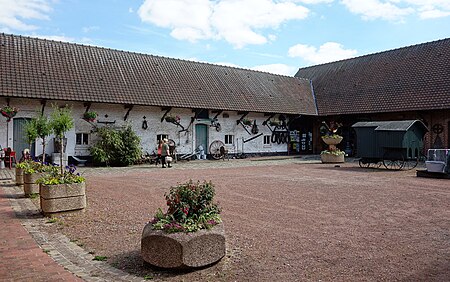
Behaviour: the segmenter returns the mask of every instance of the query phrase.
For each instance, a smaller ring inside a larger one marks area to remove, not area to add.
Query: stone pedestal
[[[40,199],[42,212],[46,215],[50,215],[53,213],[58,213],[70,211],[78,211],[83,210],[86,206],[85,183],[84,182],[80,183],[66,184],[49,185],[41,184],[40,189]]]
[[[328,145],[328,152],[332,152],[332,153],[328,153],[322,152],[321,155],[321,159],[322,163],[344,163],[345,161],[344,154],[333,154],[333,153],[337,153],[341,151],[335,146],[338,144],[343,140],[343,137],[341,136],[334,135],[334,138],[327,136],[322,136],[322,141],[323,139],[324,143]]]
[[[321,159],[322,163],[344,163],[345,161],[344,155],[336,155],[330,154],[324,153],[326,154],[321,154]]]
[[[144,260],[152,265],[163,268],[181,269],[186,268],[196,268],[206,266],[214,263],[220,260],[224,256],[226,251],[225,244],[225,235],[224,228],[222,223],[215,226],[209,230],[202,230],[195,232],[185,233],[181,232],[168,234],[161,230],[153,230],[151,222],[144,227],[141,242],[141,254]]]

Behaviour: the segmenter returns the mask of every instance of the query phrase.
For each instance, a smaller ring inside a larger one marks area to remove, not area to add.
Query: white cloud
[[[38,20],[50,20],[48,15],[52,10],[47,0],[0,0],[0,28],[7,30],[15,30],[26,31],[35,30],[39,28],[37,26],[25,23],[25,20],[37,19]]]
[[[383,19],[393,21],[403,21],[406,16],[416,14],[422,19],[428,19],[432,18],[445,17],[450,15],[450,0],[367,0],[363,1],[357,0],[341,0],[341,3],[344,5],[353,13],[361,15],[363,19],[368,20]]]
[[[298,67],[295,67],[283,64],[269,64],[267,65],[261,65],[252,67],[251,69],[276,74],[288,76],[294,76],[298,69]]]
[[[142,21],[154,24],[161,27],[172,29],[171,35],[177,39],[193,41],[205,39],[224,39],[238,49],[250,44],[263,44],[274,38],[273,35],[264,35],[263,29],[276,29],[283,23],[289,20],[303,19],[307,17],[309,10],[302,6],[289,1],[263,0],[146,0],[137,11]]]
[[[88,33],[92,31],[98,30],[101,29],[97,26],[86,26],[88,27],[83,27],[82,30],[84,33]]]
[[[69,37],[62,35],[48,35],[30,34],[32,35],[27,35],[31,37],[36,37],[38,38],[51,40],[58,41],[74,43],[76,41],[75,38]]]
[[[327,42],[318,48],[308,45],[298,44],[289,48],[288,55],[291,57],[299,57],[309,63],[314,64],[320,64],[349,58],[357,56],[357,51],[350,49],[344,49],[343,45],[335,42]]]

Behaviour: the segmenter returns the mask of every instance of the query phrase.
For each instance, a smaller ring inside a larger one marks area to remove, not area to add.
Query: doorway
[[[196,125],[195,126],[195,143],[196,149],[200,146],[202,146],[205,153],[206,155],[208,152],[208,126],[204,124],[198,124]]]
[[[24,149],[28,149],[29,145],[26,140],[25,135],[25,126],[27,122],[31,120],[32,119],[26,118],[14,118],[13,121],[13,148],[16,153],[17,158],[19,159],[22,157],[22,153]],[[31,156],[35,156],[35,142],[33,142],[31,146],[31,150],[30,152]]]

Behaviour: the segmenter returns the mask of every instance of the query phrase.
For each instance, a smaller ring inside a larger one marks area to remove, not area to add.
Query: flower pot
[[[322,163],[344,163],[345,161],[344,155],[338,155],[330,154],[324,153],[326,154],[321,154],[321,159]]]
[[[53,213],[57,213],[71,211],[82,211],[86,206],[85,182],[80,183],[64,184],[49,185],[41,184],[40,189],[40,199],[42,212],[46,215],[50,215]]]
[[[204,229],[195,232],[183,233],[185,232],[167,233],[162,230],[156,230],[152,229],[152,224],[148,223],[144,228],[141,240],[141,253],[143,260],[152,265],[163,268],[179,269],[188,268],[196,268],[206,266],[214,263],[220,260],[224,256],[226,251],[225,246],[225,234],[223,224],[221,223],[208,230]]]
[[[39,184],[36,184],[37,179],[38,179],[43,176],[43,173],[35,173],[27,174],[29,173],[24,173],[23,175],[24,189],[24,193],[26,197],[28,197],[32,194],[36,194],[39,193]]]
[[[343,139],[343,137],[341,136],[334,138],[333,138],[326,136],[322,136],[322,140],[323,140],[325,144],[330,145],[336,145],[340,143]]]
[[[24,183],[23,173],[23,169],[21,168],[17,168],[16,166],[15,171],[15,179],[16,185],[23,185]]]

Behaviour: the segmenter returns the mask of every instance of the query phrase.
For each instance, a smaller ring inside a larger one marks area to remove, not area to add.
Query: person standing
[[[170,156],[169,146],[168,144],[168,140],[169,139],[165,138],[162,147],[161,153],[162,167],[165,168],[166,162],[166,157]],[[170,168],[171,168],[171,163],[169,162],[167,162],[167,167]]]
[[[155,165],[158,165],[160,161],[162,164],[162,156],[161,158],[162,152],[163,141],[162,139],[158,141],[157,154],[157,158],[155,162]]]

